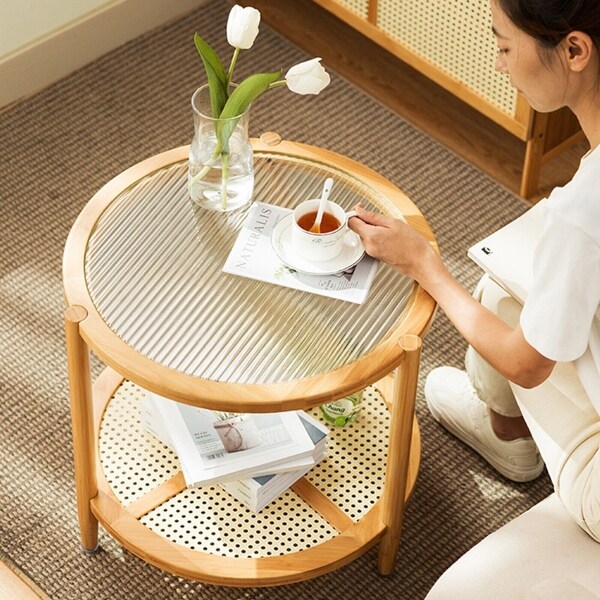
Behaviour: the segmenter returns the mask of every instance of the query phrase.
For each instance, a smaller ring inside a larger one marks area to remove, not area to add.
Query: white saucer
[[[312,275],[330,275],[342,272],[356,265],[363,258],[365,251],[359,236],[350,230],[344,235],[344,247],[341,253],[333,259],[321,262],[312,262],[304,259],[293,251],[291,243],[292,225],[293,214],[289,214],[279,221],[273,230],[271,239],[272,245],[279,259],[289,267],[299,272]]]

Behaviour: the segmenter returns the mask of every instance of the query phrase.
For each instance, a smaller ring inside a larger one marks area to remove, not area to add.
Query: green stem
[[[222,151],[222,145],[218,144],[211,158],[196,175],[193,176],[189,183],[189,187],[190,189],[208,173],[215,163]]]
[[[228,175],[229,159],[229,153],[223,153],[221,159],[222,169],[221,192],[221,206],[223,210],[227,210],[227,199],[228,201],[227,192]]]
[[[235,48],[234,53],[232,57],[227,76],[227,88],[228,88],[231,81],[236,62],[239,54],[240,50],[239,48]]]

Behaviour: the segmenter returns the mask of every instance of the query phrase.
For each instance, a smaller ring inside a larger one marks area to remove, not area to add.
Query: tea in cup
[[[303,202],[294,209],[292,228],[292,245],[294,252],[306,260],[313,262],[324,262],[335,258],[344,250],[344,238],[349,232],[347,224],[349,219],[357,214],[355,211],[346,212],[341,206],[328,200],[321,222],[319,233],[310,231],[315,221],[320,201],[319,199],[312,199]]]

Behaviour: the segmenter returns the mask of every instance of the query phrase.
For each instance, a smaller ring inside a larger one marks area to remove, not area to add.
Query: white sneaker
[[[538,477],[544,469],[544,464],[532,438],[521,438],[510,441],[501,440],[495,434],[491,425],[488,409],[484,402],[480,400],[470,381],[466,372],[452,367],[443,366],[435,369],[428,374],[425,385],[425,398],[430,411],[434,418],[450,432],[476,451],[493,466],[496,470],[509,479],[516,482],[530,481]]]

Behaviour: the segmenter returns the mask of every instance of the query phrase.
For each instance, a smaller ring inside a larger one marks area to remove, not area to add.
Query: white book
[[[140,423],[143,429],[150,433],[159,440],[175,452],[175,448],[170,438],[166,427],[159,413],[157,405],[155,401],[155,395],[146,394],[142,402],[140,412]],[[305,457],[296,458],[285,461],[281,465],[285,465],[289,471],[304,469],[309,469],[315,465],[315,459],[309,455]],[[303,411],[298,411],[303,416]],[[315,448],[315,455],[317,449]]]
[[[298,480],[309,472],[314,466],[297,470],[247,479],[220,483],[218,485],[232,496],[244,504],[251,510],[258,513],[283,493]],[[315,464],[317,464],[326,457],[326,452],[315,456]]]
[[[174,451],[175,450],[166,427],[160,415],[153,395],[147,394],[142,401],[140,411],[140,424],[143,429],[151,434]]]
[[[174,446],[170,438],[165,425],[159,413],[155,399],[155,395],[146,394],[142,402],[140,412],[140,423],[143,429],[150,433],[175,452]],[[284,463],[290,471],[312,467],[315,463],[314,459],[310,457],[302,457],[288,460]],[[304,414],[302,411],[297,412]]]
[[[259,512],[272,501],[279,496],[312,468],[312,466],[287,472],[272,474],[228,482],[219,483],[222,488],[255,512]],[[299,416],[315,445],[314,461],[316,465],[325,458],[329,431],[323,424],[310,415],[299,410]]]
[[[179,457],[185,481],[188,487],[199,486],[309,467],[314,465],[314,443],[295,411],[278,413],[254,414],[250,415],[260,434],[261,443],[256,447],[235,452],[227,452],[212,424],[218,420],[211,411],[176,402],[148,392],[164,425],[164,431],[160,432],[160,426],[153,425],[154,434],[162,434],[164,440],[169,440],[171,446]]]
[[[518,218],[483,239],[468,250],[468,257],[489,274],[492,279],[502,287],[518,301],[523,304],[533,280],[533,256],[543,230],[547,213],[545,201],[541,201]]]
[[[308,472],[326,456],[329,431],[327,427],[316,419],[303,411],[297,411],[301,421],[314,443],[314,449],[312,457],[290,460],[285,463],[289,470],[281,473],[273,473],[238,480],[218,483],[220,487],[254,511],[258,512],[280,495],[294,483]],[[174,451],[173,445],[158,411],[153,396],[147,395],[142,402],[140,414],[140,421],[143,428]]]

